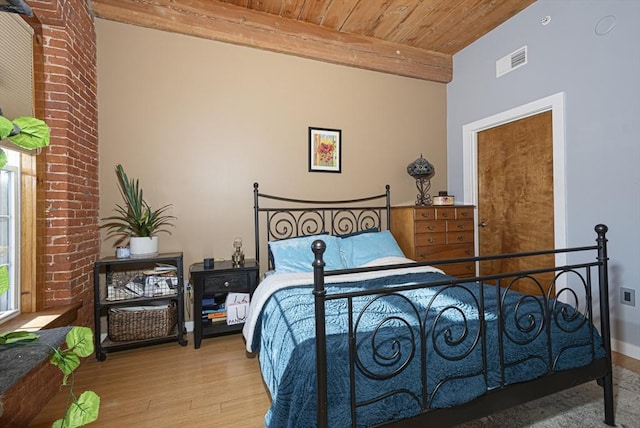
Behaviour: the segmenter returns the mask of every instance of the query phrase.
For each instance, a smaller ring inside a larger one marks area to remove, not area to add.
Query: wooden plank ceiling
[[[90,4],[96,17],[146,27],[283,53],[321,61],[426,80],[446,83],[452,80],[452,55],[535,2],[534,0],[202,0],[92,0]]]

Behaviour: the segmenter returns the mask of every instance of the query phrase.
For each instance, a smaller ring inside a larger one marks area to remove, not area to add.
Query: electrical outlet
[[[635,290],[628,288],[621,287],[620,289],[620,293],[621,303],[626,305],[635,306]]]

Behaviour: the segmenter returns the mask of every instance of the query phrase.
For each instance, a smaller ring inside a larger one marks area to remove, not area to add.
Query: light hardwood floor
[[[242,338],[240,334],[204,339],[199,350],[194,349],[191,334],[188,334],[189,344],[185,347],[171,343],[108,354],[106,361],[98,362],[93,356],[84,360],[77,372],[74,390],[77,394],[88,389],[95,391],[101,398],[100,417],[91,427],[104,427],[127,426],[139,428],[181,427],[185,426],[242,428],[263,427],[264,416],[270,404],[269,394],[261,379],[258,360],[247,356]],[[66,388],[56,395],[33,421],[31,427],[51,427],[52,422],[62,416],[67,394]],[[614,353],[614,363],[640,373],[640,361]]]
[[[244,342],[240,334],[204,339],[199,349],[194,349],[192,335],[188,334],[189,343],[184,348],[176,343],[169,343],[108,354],[105,361],[99,362],[92,356],[84,360],[77,371],[74,390],[78,394],[87,389],[95,391],[101,398],[99,418],[91,427],[180,427],[184,426],[244,428],[264,427],[264,416],[270,404],[269,394],[262,381],[257,358],[248,358],[244,348]],[[67,391],[63,390],[54,397],[34,420],[30,427],[50,427],[53,421],[62,417]]]

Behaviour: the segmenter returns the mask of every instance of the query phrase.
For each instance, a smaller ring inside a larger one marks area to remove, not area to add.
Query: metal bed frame
[[[535,281],[540,289],[544,309],[542,322],[533,329],[535,337],[546,334],[550,342],[549,326],[557,317],[572,318],[581,314],[589,324],[591,341],[591,362],[585,366],[555,371],[555,361],[547,361],[548,371],[541,377],[521,383],[508,384],[504,381],[505,361],[500,361],[502,380],[499,386],[464,404],[448,408],[430,408],[432,397],[427,393],[426,382],[427,363],[425,358],[421,363],[422,381],[422,396],[416,398],[421,404],[421,412],[413,418],[390,421],[380,425],[386,427],[453,426],[587,382],[594,380],[603,388],[604,423],[615,426],[608,293],[608,261],[606,239],[607,225],[596,225],[596,245],[592,246],[450,260],[437,260],[422,264],[436,266],[451,263],[537,256],[546,254],[571,253],[594,261],[545,268],[460,279],[451,277],[440,282],[349,293],[328,293],[324,286],[326,277],[347,273],[389,269],[389,266],[336,271],[324,271],[323,253],[326,245],[320,240],[315,241],[312,248],[315,258],[313,263],[316,331],[317,427],[328,427],[327,390],[327,357],[325,325],[325,301],[345,299],[350,308],[351,299],[363,296],[375,298],[421,287],[464,287],[470,283],[495,284],[497,289],[507,294],[520,280]],[[267,239],[280,239],[326,232],[334,234],[352,233],[372,228],[380,230],[385,223],[389,229],[390,191],[387,185],[385,193],[366,198],[341,201],[312,201],[261,194],[255,182],[254,194],[256,257],[259,261],[259,222],[261,213],[266,213]],[[353,427],[357,424],[356,409],[371,402],[359,400],[354,391],[354,373],[359,367],[354,346],[356,333],[351,322],[349,327],[350,345],[349,357],[351,394],[351,412]],[[595,358],[592,285],[597,284],[600,309],[600,332],[605,353],[605,358]],[[561,288],[561,283],[569,275],[578,279],[585,297],[583,303],[572,288]],[[431,330],[422,331],[416,346],[424,350],[435,333],[435,323]],[[556,297],[564,296],[574,307],[569,311],[557,309],[552,299],[554,292]],[[259,205],[263,199],[294,205],[286,207],[263,208]],[[535,275],[552,272],[555,280],[545,286],[536,279]],[[474,346],[483,346],[486,332],[482,326],[478,330],[481,335]],[[380,199],[387,201],[384,205],[361,205]],[[483,371],[487,373],[486,348],[483,352]],[[500,348],[503,341],[510,340],[502,333],[498,334]],[[532,326],[516,326],[523,332],[531,330]],[[357,319],[359,314],[350,312],[349,319]]]

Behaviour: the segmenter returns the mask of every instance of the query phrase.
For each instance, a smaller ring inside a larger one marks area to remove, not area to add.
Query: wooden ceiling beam
[[[145,27],[277,52],[325,62],[436,82],[447,83],[452,80],[452,56],[354,34],[336,32],[323,27],[270,14],[259,12],[212,0],[184,0],[179,2],[172,0],[93,0],[91,4],[95,17]]]

